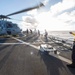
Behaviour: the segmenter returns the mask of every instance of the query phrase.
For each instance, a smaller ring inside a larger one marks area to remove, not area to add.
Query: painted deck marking
[[[17,38],[13,37],[10,38],[12,38],[20,42],[21,43],[0,43],[2,45],[13,45],[18,44],[16,45],[21,44],[25,44],[30,46],[34,48],[39,50],[40,48],[36,46],[29,43],[23,41]],[[57,55],[53,55],[53,54],[51,55],[61,60],[70,64],[72,63],[71,60],[68,59],[64,57]]]

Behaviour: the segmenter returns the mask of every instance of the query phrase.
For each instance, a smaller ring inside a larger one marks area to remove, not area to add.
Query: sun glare
[[[70,29],[70,27],[68,27],[66,23],[63,22],[55,17],[51,16],[52,15],[48,12],[49,13],[45,12],[40,14],[35,18],[37,19],[39,23],[37,27],[37,29],[42,30],[46,30],[44,29],[51,31],[49,30],[53,31],[58,30],[56,31],[61,30],[66,30],[67,28]]]

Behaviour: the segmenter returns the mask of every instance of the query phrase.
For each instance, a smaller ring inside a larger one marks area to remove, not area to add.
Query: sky
[[[39,4],[41,2],[45,4],[45,7],[41,7],[40,9],[36,9],[31,11],[26,12],[16,15],[10,16],[11,18],[20,20],[22,21],[12,20],[12,22],[14,22],[18,23],[19,27],[23,30],[26,30],[27,28],[30,29],[36,29],[34,28],[41,30],[39,31],[44,31],[45,29],[49,31],[74,31],[75,29],[75,0],[5,0],[7,1],[3,0],[0,0],[0,14],[7,15],[14,12],[30,7],[32,7]]]

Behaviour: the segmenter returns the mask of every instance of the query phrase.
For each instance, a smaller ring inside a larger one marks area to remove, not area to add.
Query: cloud
[[[65,10],[67,10],[75,7],[75,0],[62,0],[62,2],[58,2],[58,3],[52,6],[51,6],[50,10],[53,15],[55,15]]]
[[[35,10],[32,10],[26,13],[29,15],[33,15],[34,16],[38,14],[37,11],[37,9],[33,9]]]
[[[54,5],[51,6],[49,11],[43,12],[38,13],[37,9],[27,12],[27,14],[30,16],[24,16],[22,17],[23,21],[24,21],[26,22],[21,22],[21,23],[23,26],[23,28],[33,28],[31,29],[36,28],[40,30],[44,30],[46,29],[49,30],[54,31],[58,30],[56,31],[67,30],[75,30],[75,10],[71,10],[70,12],[66,11],[66,12],[64,11],[75,7],[75,0],[62,0],[62,2],[59,2]],[[56,15],[58,16],[53,16]],[[59,14],[60,13],[62,14]]]
[[[71,25],[73,25],[71,24],[75,22],[75,10],[70,12],[65,12],[57,17],[57,18],[63,22],[68,24]]]
[[[31,23],[29,24],[35,25],[36,21],[37,22],[35,18],[31,16],[23,16],[22,19],[23,17],[23,21],[27,22],[25,23]]]
[[[55,30],[59,31],[64,30],[69,30],[74,29],[72,27],[74,26],[68,25],[69,24],[64,21],[66,20],[64,20],[60,17],[61,18],[54,17],[49,13],[51,12],[44,12],[42,13],[41,13],[36,17],[39,22],[39,24],[37,28],[41,30],[45,30],[45,29],[53,31],[57,31]]]
[[[30,16],[22,16],[22,20],[23,20],[20,24],[22,25],[20,27],[23,31],[27,29],[35,29],[36,28],[38,23],[34,17]]]
[[[48,0],[44,0],[42,3],[45,5],[50,1]]]

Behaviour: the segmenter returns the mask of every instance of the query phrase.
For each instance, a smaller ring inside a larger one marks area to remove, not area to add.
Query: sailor
[[[30,32],[32,35],[32,30],[30,28]]]
[[[46,30],[45,31],[45,36],[44,34],[45,38],[45,41],[48,42],[48,37],[47,39],[48,35],[48,34]]]
[[[67,65],[68,67],[75,68],[75,39],[73,42],[72,54],[72,64]]]
[[[40,31],[38,29],[38,34],[40,37]]]
[[[29,33],[28,29],[26,30],[27,34]]]

